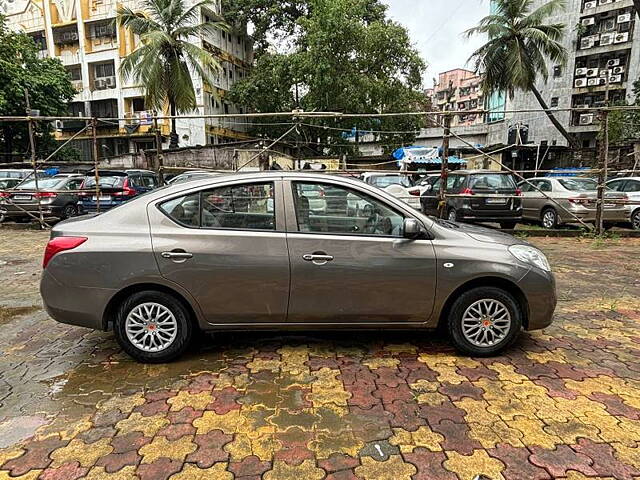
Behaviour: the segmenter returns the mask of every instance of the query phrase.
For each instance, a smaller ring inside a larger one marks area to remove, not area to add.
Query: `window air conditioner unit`
[[[597,8],[597,0],[592,0],[584,3],[584,9],[587,10],[593,9]]]
[[[579,104],[581,105],[576,105],[575,109],[588,109],[589,107],[589,105],[587,104]]]
[[[588,86],[591,87],[598,86],[599,82],[599,78],[591,78],[589,79],[588,80]]]
[[[55,120],[54,125],[56,130],[62,130],[63,128],[63,121],[61,120]]]
[[[620,65],[620,59],[611,59],[607,61],[607,65],[606,66],[610,68],[613,67]]]
[[[593,48],[594,44],[594,40],[590,37],[586,37],[581,39],[580,44],[580,49],[588,49]]]
[[[591,69],[587,69],[586,77],[597,77],[599,73],[599,69],[597,68],[589,68]]]
[[[116,83],[115,76],[105,77],[105,83],[107,88],[114,88],[116,87]]]
[[[606,31],[612,31],[616,30],[616,23],[614,19],[608,19],[603,22],[602,29]]]
[[[581,79],[576,79],[574,84],[575,88],[582,88],[587,87],[587,79],[585,78],[579,78]]]
[[[581,20],[582,27],[583,26],[587,26],[594,25],[595,23],[595,18],[593,17],[588,17]]]
[[[94,86],[96,90],[102,90],[106,88],[106,81],[103,79],[95,79],[94,82]]]
[[[609,45],[613,43],[614,38],[614,34],[612,33],[606,33],[601,35],[600,40],[600,46]]]
[[[610,4],[614,2],[614,0],[599,0],[599,5],[601,5]]]
[[[625,67],[623,66],[617,66],[619,67],[615,67],[611,70],[614,75],[623,74],[625,71]]]
[[[615,35],[614,39],[614,43],[624,43],[628,41],[629,39],[629,32],[624,32],[626,33],[620,33]]]
[[[613,75],[609,77],[609,82],[610,84],[617,83],[622,83],[622,75]]]
[[[582,126],[592,125],[594,120],[594,114],[581,114],[579,117],[579,125]]]
[[[631,21],[631,17],[632,17],[631,13],[626,13],[624,14],[618,15],[617,19],[617,23],[626,23]]]
[[[575,76],[581,77],[582,76],[586,76],[588,68],[577,68],[575,72]]]

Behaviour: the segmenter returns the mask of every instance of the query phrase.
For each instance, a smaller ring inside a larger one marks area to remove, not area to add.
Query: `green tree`
[[[561,42],[566,26],[561,23],[546,23],[549,17],[564,8],[565,0],[552,0],[536,9],[533,9],[534,0],[496,0],[496,13],[483,18],[478,25],[465,33],[470,36],[479,34],[488,36],[488,42],[473,53],[470,60],[475,61],[475,70],[483,76],[483,90],[488,93],[499,92],[507,92],[512,99],[516,90],[532,92],[554,126],[565,138],[570,146],[577,147],[577,142],[566,130],[551,111],[535,84],[539,75],[546,81],[548,77],[547,61],[562,65],[566,62],[567,52]]]
[[[8,29],[4,17],[0,16],[0,116],[24,116],[26,111],[25,88],[29,92],[31,108],[39,110],[42,116],[63,116],[67,114],[67,102],[71,100],[76,93],[67,72],[59,60],[50,58],[39,59],[38,49],[32,38],[26,34],[13,32]],[[4,154],[2,159],[7,162],[15,159],[23,159],[28,153],[30,147],[27,126],[25,122],[0,123],[0,148]],[[50,122],[38,122],[35,129],[36,141],[36,153],[39,158],[45,157],[57,148],[57,144],[53,138]]]
[[[235,84],[228,96],[231,100],[258,112],[274,112],[291,111],[298,107],[306,111],[333,111],[349,113],[381,113],[422,110],[427,100],[423,93],[421,76],[426,66],[413,46],[405,28],[386,18],[386,6],[378,0],[307,0],[278,2],[269,0],[237,0],[231,17],[232,21],[248,21],[256,27],[254,37],[258,45],[255,64],[249,76]],[[314,119],[298,130],[298,140],[316,146],[314,153],[340,153],[355,150],[355,145],[344,138],[344,131],[357,127],[358,131],[390,131],[411,133],[391,133],[378,136],[388,150],[414,140],[416,130],[424,125],[424,118],[416,117],[386,117],[374,119]],[[254,133],[277,138],[290,126],[257,126]]]
[[[640,111],[634,110],[611,110],[608,117],[609,127],[609,142],[612,144],[622,143],[632,140],[636,140],[640,138]],[[640,106],[640,79],[633,82],[633,94],[635,99],[632,105],[625,101],[614,103],[614,105],[625,106],[631,105],[636,106]]]
[[[195,72],[202,78],[205,85],[213,85],[213,76],[220,68],[219,62],[213,55],[193,42],[193,38],[205,33],[215,34],[218,29],[228,30],[228,26],[219,19],[202,21],[201,8],[213,7],[214,2],[210,0],[202,0],[188,7],[183,0],[142,0],[142,10],[136,11],[124,6],[118,9],[117,23],[139,36],[140,46],[122,60],[120,70],[121,76],[144,86],[147,106],[161,112],[168,103],[171,116],[192,112],[196,107],[196,98],[191,71]],[[178,137],[176,131],[176,122],[175,117],[172,121],[171,147],[178,147]],[[208,18],[215,18],[211,14]]]

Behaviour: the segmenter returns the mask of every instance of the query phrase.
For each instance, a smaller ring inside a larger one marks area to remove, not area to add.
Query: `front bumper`
[[[524,294],[528,305],[528,322],[526,328],[528,330],[535,330],[542,329],[548,326],[552,323],[554,313],[557,303],[556,283],[553,273],[544,271],[533,266],[519,282],[518,285]]]

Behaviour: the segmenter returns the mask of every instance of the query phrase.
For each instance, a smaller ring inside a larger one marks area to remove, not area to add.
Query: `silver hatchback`
[[[427,331],[444,326],[459,351],[475,356],[492,355],[511,344],[522,329],[541,329],[550,324],[556,303],[555,282],[546,258],[538,249],[511,236],[480,227],[439,220],[423,215],[384,191],[354,179],[311,173],[260,172],[212,177],[158,189],[102,214],[75,218],[56,225],[46,249],[40,290],[49,315],[60,322],[102,330],[112,329],[122,348],[141,362],[165,362],[187,351],[191,337],[211,330],[411,328]],[[315,209],[306,193],[322,190],[327,208]]]

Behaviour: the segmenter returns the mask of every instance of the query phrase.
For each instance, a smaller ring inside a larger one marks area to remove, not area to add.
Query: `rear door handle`
[[[170,259],[189,259],[193,257],[193,254],[185,252],[175,252],[171,251],[173,252],[162,252],[161,255],[163,258]]]
[[[303,260],[308,261],[320,263],[320,262],[324,263],[329,262],[334,260],[334,257],[330,255],[322,254],[306,254],[302,256]]]

